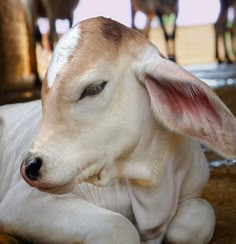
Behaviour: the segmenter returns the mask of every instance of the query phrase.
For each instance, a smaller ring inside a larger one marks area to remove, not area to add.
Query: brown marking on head
[[[113,21],[110,19],[106,19],[104,18],[102,23],[101,26],[102,35],[107,39],[116,43],[117,44],[121,43],[123,35],[123,31],[125,28],[120,23]]]
[[[142,47],[146,39],[140,34],[124,25],[110,19],[102,17],[96,17],[79,22],[79,28],[80,32],[78,40],[78,44],[74,51],[69,58],[68,62],[61,68],[56,77],[57,82],[54,82],[53,88],[47,91],[46,87],[41,91],[46,94],[42,97],[47,97],[47,101],[56,100],[57,105],[63,103],[63,96],[72,97],[71,93],[76,90],[81,77],[89,70],[96,70],[100,67],[106,66],[107,64],[116,66],[120,59],[124,59],[126,62],[138,53],[137,51],[138,47]]]

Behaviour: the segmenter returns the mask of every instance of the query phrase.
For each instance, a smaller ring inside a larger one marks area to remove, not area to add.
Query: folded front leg
[[[214,231],[215,223],[215,216],[214,211],[210,204],[206,201],[202,199],[198,198],[193,199],[185,200],[179,206],[175,216],[169,225],[167,230],[166,237],[166,243],[185,244],[201,244],[208,243],[212,237]]]
[[[35,189],[31,188],[22,181],[17,185],[11,189],[0,204],[0,231],[18,236],[27,240],[31,240],[44,243],[103,243],[127,243],[132,244],[140,243],[138,233],[130,221],[123,216],[116,213],[96,206],[71,194],[63,195],[53,195],[41,192]]]

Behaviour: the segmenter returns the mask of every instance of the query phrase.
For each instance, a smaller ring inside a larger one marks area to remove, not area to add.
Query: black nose
[[[24,163],[25,165],[25,174],[30,180],[34,181],[38,180],[39,176],[39,172],[42,165],[42,159],[39,157],[30,157],[26,159]]]

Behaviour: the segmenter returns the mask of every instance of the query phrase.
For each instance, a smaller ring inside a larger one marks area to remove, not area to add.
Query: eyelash
[[[104,82],[94,85],[91,85],[86,88],[85,89],[81,95],[79,99],[80,100],[86,97],[87,96],[94,96],[102,92],[105,87],[107,83],[107,82],[104,81]]]

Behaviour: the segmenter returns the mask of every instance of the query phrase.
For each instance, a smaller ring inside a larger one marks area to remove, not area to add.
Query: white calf
[[[0,231],[20,236],[26,239],[46,243],[72,243],[76,242],[89,243],[161,243],[163,239],[172,243],[207,243],[211,238],[214,230],[215,216],[212,207],[204,200],[200,198],[201,191],[208,180],[208,165],[197,139],[224,155],[230,157],[236,156],[236,120],[226,107],[206,84],[163,56],[158,49],[137,32],[109,19],[101,18],[94,18],[82,22],[71,29],[58,43],[43,83],[42,94],[42,118],[40,101],[23,104],[6,106],[0,109],[1,132],[0,151]],[[20,176],[20,165],[22,161],[21,173],[25,181]]]

